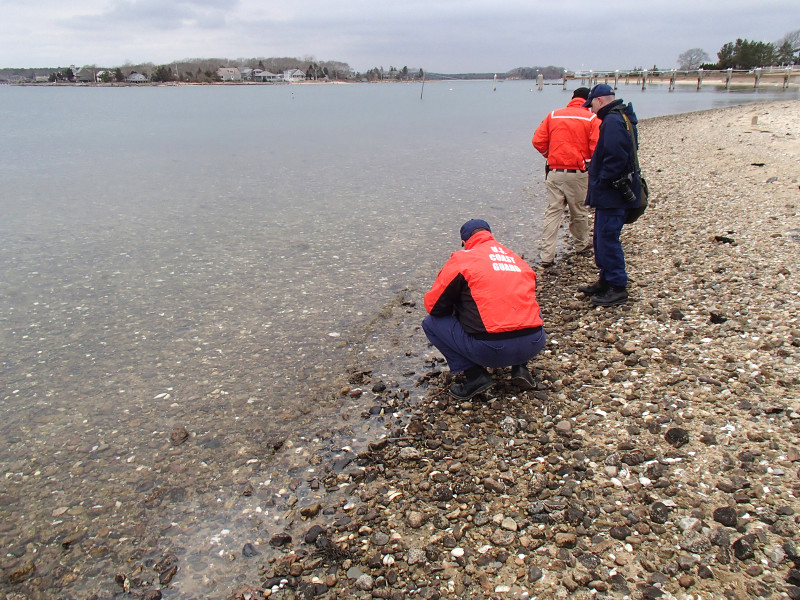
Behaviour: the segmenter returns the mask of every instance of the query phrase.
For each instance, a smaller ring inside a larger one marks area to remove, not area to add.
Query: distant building
[[[264,71],[259,69],[253,71],[252,77],[253,81],[260,82],[278,82],[283,80],[283,76],[279,74],[275,74],[268,71]]]
[[[217,69],[217,74],[222,81],[242,81],[242,75],[238,67],[221,67]]]
[[[92,82],[96,82],[94,69],[88,67],[84,67],[75,72],[75,81],[85,83]]]
[[[143,83],[148,81],[147,77],[139,73],[134,71],[127,77],[127,81],[131,83]]]
[[[285,81],[290,82],[294,82],[305,81],[306,77],[304,72],[298,69],[290,69],[285,71],[283,77]]]

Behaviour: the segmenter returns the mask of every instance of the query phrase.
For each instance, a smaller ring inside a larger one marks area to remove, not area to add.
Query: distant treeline
[[[66,82],[86,81],[86,73],[103,74],[97,79],[109,83],[125,81],[132,73],[139,73],[149,81],[158,82],[177,81],[191,83],[211,83],[219,81],[218,69],[225,67],[237,67],[241,69],[256,69],[279,74],[295,69],[303,71],[308,79],[326,78],[330,80],[351,81],[406,80],[426,78],[431,79],[492,79],[495,75],[502,79],[536,79],[540,73],[547,79],[560,79],[565,69],[558,67],[519,67],[507,72],[445,74],[425,72],[422,68],[375,67],[362,73],[354,70],[346,63],[339,61],[319,61],[311,57],[298,58],[289,57],[228,58],[202,58],[186,59],[159,65],[152,63],[127,63],[121,66],[111,66],[94,64],[68,67],[0,68],[0,82],[35,82],[39,81]]]

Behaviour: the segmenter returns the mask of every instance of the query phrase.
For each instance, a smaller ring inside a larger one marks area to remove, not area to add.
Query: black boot
[[[579,286],[578,291],[589,297],[605,292],[609,287],[609,283],[602,279],[600,279],[592,285]]]
[[[514,385],[524,390],[531,390],[535,388],[535,383],[530,373],[525,364],[521,364],[512,366],[511,373],[511,380]]]
[[[591,296],[591,302],[597,306],[611,306],[621,304],[627,301],[628,297],[627,291],[625,287],[609,286],[608,289],[601,293]]]
[[[494,381],[484,367],[478,366],[468,368],[465,372],[466,379],[461,383],[456,383],[451,386],[449,391],[450,395],[459,400],[468,400],[480,393],[489,389],[494,385]]]

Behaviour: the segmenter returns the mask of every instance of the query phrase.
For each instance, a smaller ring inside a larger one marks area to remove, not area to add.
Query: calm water
[[[534,257],[543,202],[542,161],[529,140],[546,112],[569,101],[559,85],[535,92],[532,82],[475,82],[427,82],[420,100],[420,85],[217,86],[120,88],[0,87],[0,467],[0,547],[10,548],[8,559],[35,559],[36,576],[21,585],[25,591],[62,589],[78,598],[95,589],[115,590],[114,575],[139,560],[181,548],[181,568],[167,597],[221,593],[237,581],[256,581],[254,563],[227,561],[248,541],[269,538],[288,495],[279,476],[308,473],[285,466],[289,454],[302,456],[307,441],[326,437],[324,422],[342,407],[333,400],[367,327],[402,292],[418,299],[457,242],[458,226],[469,217],[487,218],[498,237],[519,252]],[[619,96],[633,102],[640,118],[771,99],[798,98],[798,90],[720,91],[651,87],[644,93],[633,85],[619,88]],[[178,448],[170,444],[170,432],[183,425],[193,436]],[[276,438],[290,441],[276,456],[269,449]],[[78,531],[82,540],[64,548],[62,540]],[[256,491],[247,501],[240,494],[249,483]]]

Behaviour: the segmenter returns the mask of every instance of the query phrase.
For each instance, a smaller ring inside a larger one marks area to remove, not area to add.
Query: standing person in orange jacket
[[[555,259],[558,230],[562,220],[565,207],[569,208],[570,218],[569,229],[574,241],[575,253],[588,253],[592,247],[589,237],[589,209],[585,204],[588,180],[587,167],[599,137],[600,120],[589,110],[582,106],[591,91],[583,86],[574,91],[572,99],[565,108],[555,110],[548,114],[536,130],[532,140],[533,146],[547,159],[546,174],[547,204],[540,244],[540,257],[543,267],[552,266]]]
[[[429,340],[444,356],[452,373],[465,372],[465,381],[451,385],[450,394],[457,399],[466,400],[492,387],[494,382],[485,367],[511,367],[512,382],[524,389],[533,389],[534,382],[526,363],[542,350],[546,342],[541,313],[536,297],[536,274],[525,261],[495,239],[487,222],[480,219],[472,219],[464,224],[459,232],[464,250],[454,252],[438,274],[433,285],[423,298],[428,315],[421,324]]]

